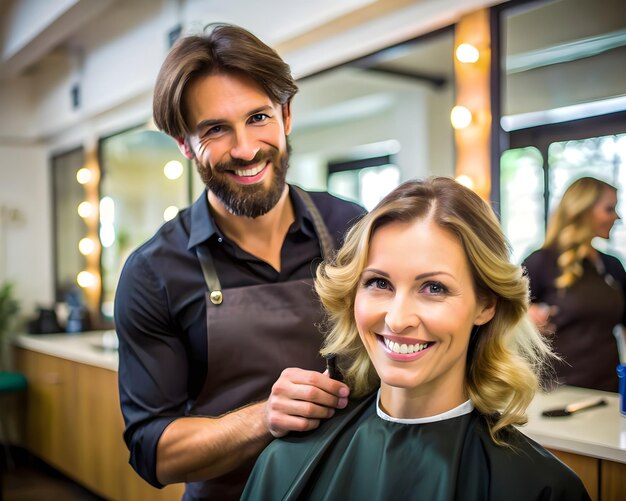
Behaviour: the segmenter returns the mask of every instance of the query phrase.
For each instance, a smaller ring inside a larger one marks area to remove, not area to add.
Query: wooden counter
[[[123,441],[123,419],[121,414],[117,381],[118,358],[116,351],[102,349],[102,331],[73,335],[22,335],[16,339],[16,366],[28,379],[26,410],[26,423],[22,445],[31,452],[98,495],[110,500],[180,500],[184,489],[182,484],[172,485],[160,490],[153,487],[140,478],[128,463],[129,453]]]
[[[77,334],[64,334],[22,335],[17,337],[15,343],[18,347],[80,363],[114,371],[118,371],[118,354],[116,350],[108,350],[103,347],[103,335],[105,331],[93,331]]]

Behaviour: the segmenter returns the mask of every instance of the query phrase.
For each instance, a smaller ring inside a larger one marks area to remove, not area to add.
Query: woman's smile
[[[427,349],[431,347],[434,343],[432,342],[422,341],[411,339],[406,339],[395,336],[393,337],[389,336],[377,335],[384,349],[392,360],[401,361],[411,361],[416,359],[423,355]]]

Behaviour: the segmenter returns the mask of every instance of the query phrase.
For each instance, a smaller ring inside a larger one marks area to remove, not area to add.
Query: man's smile
[[[262,180],[267,169],[270,164],[270,160],[266,160],[245,168],[236,169],[225,171],[238,182],[242,184],[253,184]]]

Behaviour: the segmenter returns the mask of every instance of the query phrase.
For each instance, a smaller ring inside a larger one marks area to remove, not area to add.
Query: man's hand
[[[266,403],[265,417],[267,428],[274,437],[281,437],[292,431],[308,431],[318,427],[321,419],[330,418],[334,413],[336,408],[344,408],[348,401],[349,389],[345,384],[330,378],[327,374],[295,368],[286,368],[272,388],[270,396]]]

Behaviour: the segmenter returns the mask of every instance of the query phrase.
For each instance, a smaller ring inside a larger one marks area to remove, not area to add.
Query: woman
[[[353,398],[359,398],[314,431],[275,440],[261,455],[245,488],[243,499],[461,499],[476,500],[589,499],[577,476],[543,448],[513,428],[526,422],[525,410],[538,386],[538,375],[551,352],[527,316],[528,286],[521,269],[508,261],[509,250],[493,212],[475,193],[448,178],[404,183],[385,198],[350,231],[334,262],[319,267],[315,287],[328,314],[329,328],[322,354],[335,357]]]
[[[531,298],[530,315],[540,329],[553,336],[553,348],[563,360],[555,364],[560,383],[616,392],[619,388],[615,369],[619,361],[613,330],[616,325],[625,322],[626,314],[625,300],[626,274],[619,260],[595,249],[591,243],[594,236],[607,239],[615,222],[619,217],[616,211],[617,199],[617,188],[595,178],[583,177],[574,182],[565,192],[549,223],[543,247],[530,255],[523,264],[530,280]]]

